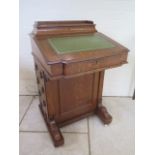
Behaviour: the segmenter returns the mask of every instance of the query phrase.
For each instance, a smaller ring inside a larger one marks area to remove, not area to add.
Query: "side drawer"
[[[92,60],[88,60],[86,61],[73,63],[65,64],[64,67],[64,75],[68,75],[77,74],[84,72],[93,71],[94,69],[94,71],[98,69],[105,69],[110,68],[121,65],[125,63],[126,63],[127,59],[127,53],[122,53],[124,54],[115,55],[102,58]]]

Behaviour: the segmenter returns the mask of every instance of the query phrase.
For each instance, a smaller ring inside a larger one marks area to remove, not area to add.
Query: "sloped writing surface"
[[[48,39],[49,44],[52,46],[57,53],[62,54],[75,52],[86,51],[90,51],[99,49],[112,48],[116,46],[114,45],[103,37],[97,34],[92,34],[90,35],[75,36],[63,37],[53,37]]]

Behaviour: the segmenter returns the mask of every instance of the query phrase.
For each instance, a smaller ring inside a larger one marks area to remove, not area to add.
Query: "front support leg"
[[[53,141],[55,147],[57,147],[64,144],[64,139],[60,130],[56,123],[54,121],[52,122],[49,120],[48,119],[46,116],[46,115],[43,110],[41,103],[39,106],[45,122],[47,126],[49,132]]]
[[[108,112],[106,108],[106,106],[105,108],[102,104],[102,93],[103,87],[104,75],[105,71],[101,71],[99,74],[99,84],[98,99],[98,103],[96,111],[96,113],[100,119],[101,119],[104,124],[110,124],[112,121],[112,117]]]

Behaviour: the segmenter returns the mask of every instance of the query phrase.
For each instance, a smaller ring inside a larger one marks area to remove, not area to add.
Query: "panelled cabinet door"
[[[55,120],[59,122],[67,120],[71,117],[75,117],[94,110],[96,106],[97,98],[98,83],[99,79],[99,74],[97,73],[91,73],[93,74],[89,74],[82,76],[66,79],[61,79],[59,82],[59,115],[57,119]]]

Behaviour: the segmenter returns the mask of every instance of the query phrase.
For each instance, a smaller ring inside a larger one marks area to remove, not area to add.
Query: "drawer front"
[[[91,60],[82,62],[66,64],[64,68],[64,73],[65,75],[78,74],[84,72],[93,71],[94,69],[94,71],[98,69],[102,69],[111,68],[116,66],[121,65],[126,62],[127,56],[126,52],[125,54],[121,54],[117,55],[104,58],[100,58],[95,60]]]

